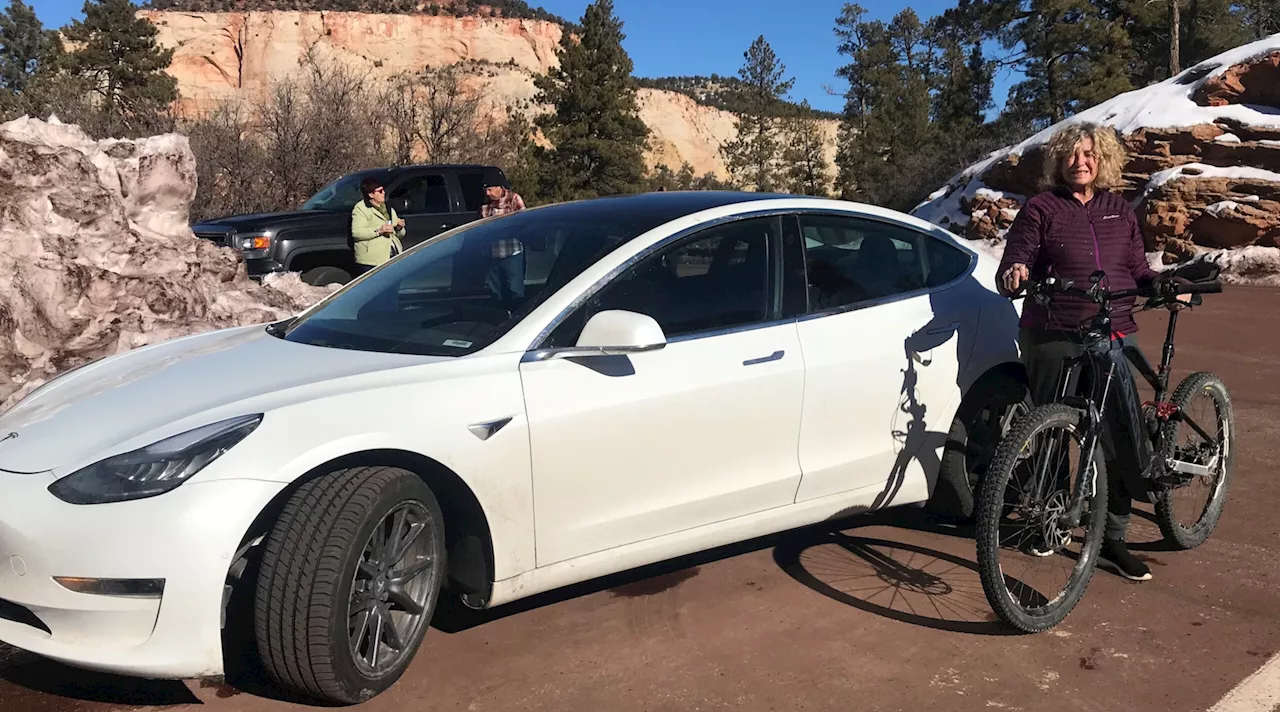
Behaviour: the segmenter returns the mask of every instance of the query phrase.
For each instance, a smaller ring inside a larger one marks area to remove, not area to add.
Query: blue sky
[[[833,29],[844,0],[795,0],[786,3],[775,0],[615,0],[615,11],[624,23],[624,46],[634,61],[636,75],[650,77],[681,75],[735,74],[741,65],[744,51],[757,36],[763,34],[783,63],[788,76],[796,78],[790,97],[797,101],[807,99],[815,108],[839,111],[843,102],[840,95],[847,86],[834,73],[842,63]],[[57,28],[82,15],[83,0],[28,0],[46,27]],[[529,0],[534,5],[576,22],[591,0]],[[861,0],[872,19],[889,20],[906,5],[875,0]],[[912,6],[923,19],[939,13],[954,4],[954,0],[917,0]],[[995,100],[1001,106],[1013,77],[1007,73],[997,78]]]

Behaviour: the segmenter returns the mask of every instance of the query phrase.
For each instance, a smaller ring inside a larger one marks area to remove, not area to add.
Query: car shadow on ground
[[[49,711],[104,712],[152,706],[166,706],[201,703],[182,681],[171,680],[148,680],[80,670],[43,658],[0,645],[0,709]]]
[[[885,527],[951,536],[973,541],[970,528],[937,522],[920,508],[906,507],[867,513],[721,547],[544,593],[489,610],[475,611],[444,597],[431,625],[442,632],[457,633],[520,613],[603,591],[622,597],[653,595],[677,586],[696,575],[701,566],[748,553],[772,549],[774,561],[792,579],[829,598],[887,618],[946,631],[1000,636],[1014,632],[998,623],[983,594],[976,564],[971,557],[957,556],[918,545],[893,540],[883,530],[875,537],[858,535],[860,528]]]

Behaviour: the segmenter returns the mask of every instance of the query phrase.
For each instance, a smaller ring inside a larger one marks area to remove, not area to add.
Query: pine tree
[[[827,196],[830,177],[825,158],[825,143],[821,128],[813,114],[809,102],[804,100],[799,110],[785,119],[783,133],[785,144],[782,159],[786,189],[789,193],[817,196]]]
[[[1012,89],[1009,104],[1022,120],[1040,128],[1055,123],[1081,110],[1134,88],[1128,74],[1134,58],[1130,37],[1123,22],[1104,13],[1100,5],[1091,0],[990,0],[985,7],[986,20],[1006,50],[1013,53],[1009,63],[1023,72],[1025,79]]]
[[[1250,40],[1262,39],[1276,33],[1280,33],[1280,4],[1273,0],[1240,0],[1239,4],[1242,8],[1242,19],[1244,27]]]
[[[739,97],[743,110],[735,116],[736,137],[721,147],[721,153],[735,182],[761,192],[769,192],[776,189],[780,144],[776,117],[783,98],[793,85],[794,79],[783,79],[785,68],[762,35],[755,40],[744,54],[745,61],[738,74],[743,84]]]
[[[83,6],[84,20],[75,21],[63,31],[66,38],[80,47],[65,56],[65,66],[69,72],[88,81],[95,96],[101,134],[112,135],[120,131],[138,132],[153,129],[168,107],[177,97],[176,80],[163,72],[172,59],[173,49],[159,47],[155,40],[158,31],[152,23],[135,15],[136,7],[128,0],[87,0]]]
[[[35,74],[43,69],[48,70],[60,50],[60,44],[54,32],[45,30],[31,7],[18,0],[11,0],[7,10],[0,14],[0,89],[16,95],[22,94]]]
[[[623,48],[622,22],[614,15],[613,0],[596,0],[584,11],[579,34],[564,32],[557,51],[560,65],[535,81],[539,92],[536,101],[553,105],[555,110],[535,120],[554,148],[536,152],[542,175],[542,193],[552,199],[565,200],[634,192],[642,188],[644,177],[644,152],[649,132],[638,113],[632,61]]]
[[[845,111],[846,138],[837,158],[840,169],[839,181],[842,196],[900,209],[911,208],[934,174],[937,158],[935,129],[931,121],[930,83],[933,79],[930,38],[912,9],[901,11],[888,25],[879,21],[864,21],[865,9],[855,4],[846,4],[837,22],[836,33],[842,40],[838,51],[853,60],[837,72],[850,82]],[[856,132],[856,138],[849,139],[848,132]]]
[[[1102,16],[1123,26],[1130,38],[1133,50],[1128,73],[1133,86],[1142,86],[1165,79],[1181,70],[1222,52],[1260,37],[1254,35],[1250,26],[1249,3],[1229,0],[1094,0]],[[1260,5],[1280,6],[1273,0],[1260,0]],[[1178,30],[1175,37],[1172,28],[1176,26]]]

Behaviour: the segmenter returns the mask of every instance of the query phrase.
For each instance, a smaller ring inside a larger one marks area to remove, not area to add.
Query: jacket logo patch
[[[1121,217],[1119,214],[1112,214],[1114,215],[1109,215],[1103,216],[1102,220],[1106,220],[1117,219]]]

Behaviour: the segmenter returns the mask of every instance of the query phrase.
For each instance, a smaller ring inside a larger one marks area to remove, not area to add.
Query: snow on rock
[[[1142,224],[1149,254],[1157,254],[1165,265],[1199,257],[1206,250],[1280,247],[1280,33],[1210,58],[1165,81],[1115,97],[1045,129],[1018,144],[994,152],[958,174],[912,210],[913,214],[987,246],[998,244],[1027,197],[1040,192],[1044,144],[1063,126],[1079,122],[1095,122],[1115,127],[1123,137],[1130,154],[1120,191],[1133,202]],[[1226,269],[1249,269],[1254,276],[1270,262],[1254,258],[1247,262],[1225,261]]]
[[[1216,217],[1221,217],[1223,213],[1229,212],[1240,207],[1241,203],[1231,200],[1225,200],[1209,205],[1206,209],[1207,213]]]
[[[4,409],[54,375],[83,363],[136,347],[202,331],[274,321],[299,312],[329,292],[286,281],[284,289],[259,285],[248,278],[237,254],[194,237],[188,226],[188,210],[196,188],[195,160],[185,137],[173,133],[136,140],[92,140],[79,127],[23,117],[0,125],[0,282],[0,409]]]
[[[1190,262],[1204,261],[1218,265],[1221,271],[1221,280],[1226,283],[1280,287],[1280,248],[1255,246],[1241,248],[1204,251],[1191,258]]]

